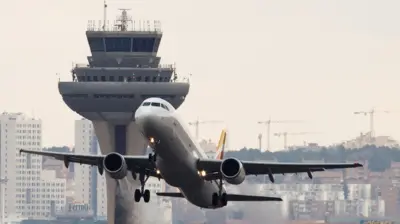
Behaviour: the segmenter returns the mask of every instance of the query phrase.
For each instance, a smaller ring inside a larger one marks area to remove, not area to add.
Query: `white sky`
[[[274,119],[306,120],[305,124],[273,125],[272,132],[322,132],[322,134],[288,137],[289,145],[300,144],[304,141],[328,144],[355,137],[362,131],[368,131],[369,125],[368,117],[352,115],[355,110],[369,110],[372,106],[396,112],[391,114],[377,114],[375,126],[377,135],[390,135],[400,140],[400,107],[399,103],[400,39],[399,13],[400,1],[396,0],[284,0],[212,1],[174,0],[118,1],[109,0],[109,19],[114,19],[117,7],[131,8],[135,20],[148,19],[161,20],[164,32],[159,52],[163,63],[177,63],[179,75],[193,74],[192,86],[186,101],[180,109],[182,116],[189,121],[199,117],[204,120],[224,120],[230,131],[230,148],[257,147],[257,136],[260,131],[265,132],[265,128],[255,123],[259,120],[265,120],[270,116]],[[98,0],[15,0],[4,2],[0,8],[0,39],[1,59],[0,106],[7,112],[23,112],[44,119],[44,145],[73,145],[74,120],[80,118],[64,104],[58,92],[56,72],[65,80],[69,79],[72,62],[86,63],[86,56],[90,54],[85,35],[87,20],[102,20],[102,1]],[[201,126],[200,135],[217,141],[222,124],[208,124]],[[274,148],[283,147],[283,140],[271,136],[271,143]]]

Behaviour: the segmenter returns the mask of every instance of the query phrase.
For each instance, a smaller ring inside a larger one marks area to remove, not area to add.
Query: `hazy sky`
[[[391,114],[376,114],[376,134],[392,136],[400,140],[399,76],[400,72],[400,16],[398,12],[400,1],[396,0],[283,0],[212,1],[173,0],[119,1],[109,0],[109,19],[114,20],[117,8],[131,8],[135,19],[150,19],[161,20],[164,33],[159,52],[163,63],[177,63],[178,74],[184,75],[192,73],[190,93],[180,110],[183,117],[189,121],[199,117],[204,120],[224,120],[230,131],[230,148],[257,147],[257,136],[259,132],[265,133],[265,128],[255,123],[270,116],[274,119],[294,119],[308,121],[304,124],[272,125],[272,131],[309,132],[323,132],[317,135],[292,136],[288,138],[288,144],[299,144],[304,141],[329,144],[354,137],[369,128],[368,117],[352,115],[355,110],[369,110],[372,106],[396,112]],[[44,145],[73,145],[74,120],[80,118],[66,106],[58,93],[56,72],[65,80],[70,79],[71,62],[86,63],[86,56],[90,53],[85,34],[88,20],[101,20],[103,12],[101,0],[14,0],[4,2],[0,8],[0,28],[1,71],[0,94],[1,110],[12,112],[23,112],[44,119]],[[200,135],[216,141],[223,124],[207,124],[200,127]],[[271,143],[274,148],[283,147],[283,140],[272,136]]]

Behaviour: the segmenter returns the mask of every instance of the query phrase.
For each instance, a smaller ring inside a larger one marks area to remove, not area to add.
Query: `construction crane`
[[[271,123],[299,123],[304,121],[294,120],[271,120],[271,117],[269,120],[265,121],[258,121],[258,124],[262,124],[266,125],[267,128],[266,131],[267,146],[266,151],[270,150],[270,129]]]
[[[359,115],[365,115],[365,116],[369,115],[370,117],[370,140],[372,141],[375,136],[374,123],[374,117],[375,113],[380,112],[386,113],[390,113],[390,111],[382,110],[384,111],[375,110],[377,109],[373,108],[369,111],[358,111],[354,112],[354,114]]]
[[[274,133],[274,136],[280,137],[283,136],[284,140],[284,149],[285,151],[288,147],[287,146],[287,136],[290,135],[300,135],[313,134],[317,134],[320,132],[295,132],[291,133],[287,132],[281,132],[279,133]]]
[[[200,122],[198,118],[197,120],[193,122],[189,122],[189,125],[194,126],[195,126],[195,135],[197,140],[199,140],[199,126],[200,124],[217,123],[223,123],[223,121],[215,120],[201,121]]]

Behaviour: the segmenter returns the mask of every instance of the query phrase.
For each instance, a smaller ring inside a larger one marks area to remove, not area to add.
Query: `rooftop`
[[[131,67],[93,67],[87,64],[80,63],[76,63],[74,67],[71,69],[80,68],[87,68],[101,70],[124,70],[141,69],[139,68],[146,69],[168,69],[172,70],[176,69],[174,64],[160,64],[156,66],[142,65],[133,68]]]
[[[30,117],[25,114],[20,112],[16,113],[10,112],[2,112],[0,116],[2,117],[6,117],[10,120],[16,120],[23,121],[21,120],[30,121],[40,121],[38,122],[42,121],[39,119],[33,118],[35,117]]]

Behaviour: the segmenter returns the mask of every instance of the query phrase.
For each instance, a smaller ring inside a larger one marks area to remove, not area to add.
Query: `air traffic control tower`
[[[176,108],[182,104],[189,90],[189,83],[177,82],[174,65],[161,65],[157,53],[162,37],[160,22],[132,21],[126,10],[121,10],[122,12],[114,25],[106,22],[98,24],[90,20],[86,34],[91,52],[87,65],[76,65],[72,70],[73,81],[59,82],[59,91],[68,107],[85,118],[92,121],[102,153],[117,152],[124,155],[143,155],[147,146],[147,141],[143,138],[134,122],[134,113],[144,99],[151,97],[160,97],[168,101]],[[146,222],[141,216],[141,210],[147,204],[134,202],[133,197],[134,190],[140,186],[139,182],[134,181],[130,174],[124,179],[117,181],[106,176],[108,219],[108,224],[142,224]]]

